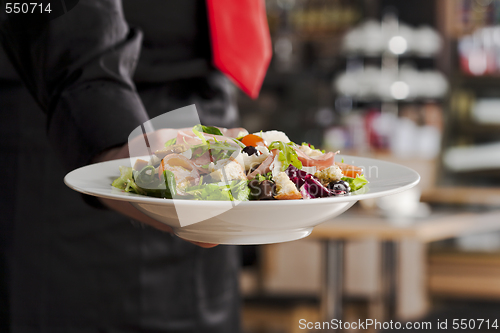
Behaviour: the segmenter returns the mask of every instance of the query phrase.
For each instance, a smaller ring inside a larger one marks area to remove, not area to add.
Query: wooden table
[[[368,213],[355,209],[331,221],[326,222],[316,227],[309,237],[319,239],[324,242],[325,252],[325,275],[321,302],[324,319],[341,318],[342,314],[342,307],[343,245],[345,240],[369,238],[376,238],[382,241],[383,258],[382,276],[384,296],[388,310],[388,316],[394,316],[397,263],[397,253],[396,248],[399,241],[408,239],[424,244],[431,242],[470,234],[500,230],[500,210],[478,213],[467,212],[463,213],[435,213],[424,219],[403,220],[394,218],[392,224],[388,218]]]

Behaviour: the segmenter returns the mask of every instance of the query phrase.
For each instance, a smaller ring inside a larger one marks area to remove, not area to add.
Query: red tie
[[[260,0],[207,0],[207,6],[210,29],[213,59],[214,65],[227,76],[248,95],[253,98],[257,98],[267,70],[272,54],[271,41],[267,21],[264,1]]]

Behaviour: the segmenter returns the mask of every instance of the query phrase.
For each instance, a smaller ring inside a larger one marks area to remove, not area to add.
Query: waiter
[[[249,70],[238,73],[238,59],[220,48],[232,47],[231,36],[219,35],[221,24],[227,18],[216,4],[240,3],[231,1],[165,0],[81,0],[75,7],[62,16],[34,29],[19,28],[12,16],[3,15],[0,24],[0,36],[5,53],[0,53],[1,170],[3,187],[0,200],[2,216],[0,234],[1,257],[0,304],[2,320],[0,331],[23,332],[239,332],[238,253],[235,246],[200,247],[153,228],[143,226],[104,207],[100,202],[88,198],[85,204],[78,194],[66,188],[62,181],[67,170],[112,157],[124,149],[129,133],[148,119],[189,104],[196,104],[202,123],[227,127],[234,126],[238,120],[233,88],[227,77],[252,96],[257,95],[271,54],[265,51],[260,71]],[[244,1],[262,14],[262,1]],[[258,78],[248,79],[248,72],[258,73]],[[269,49],[268,34],[262,43]]]

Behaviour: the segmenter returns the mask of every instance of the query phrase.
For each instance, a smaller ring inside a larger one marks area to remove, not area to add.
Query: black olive
[[[338,184],[342,184],[347,187],[349,187],[350,186],[348,182],[341,180],[337,181]]]
[[[340,190],[332,190],[331,193],[333,196],[346,195],[351,195],[349,194],[351,193]]]
[[[275,183],[269,180],[265,180],[261,182],[253,178],[248,184],[251,194],[251,198],[254,200],[272,200],[276,194],[276,190]]]
[[[242,151],[246,153],[249,156],[256,154],[254,155],[260,155],[260,152],[253,146],[246,146]]]
[[[350,187],[349,185],[346,181],[340,180],[339,181],[331,182],[328,186],[328,188],[334,191],[343,191],[347,193],[351,192],[350,191]]]
[[[261,192],[257,200],[272,200],[276,194],[276,186],[274,182],[269,180],[265,180],[260,183],[260,186]]]

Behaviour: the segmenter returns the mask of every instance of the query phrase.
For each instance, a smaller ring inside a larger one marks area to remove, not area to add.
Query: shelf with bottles
[[[499,91],[500,85],[500,73],[496,74],[480,76],[469,75],[462,73],[456,73],[452,75],[450,81],[454,87],[467,88],[476,91],[484,93],[488,93],[490,90],[493,94],[497,93],[500,97]]]
[[[404,160],[416,159],[428,161],[437,159],[440,150],[443,122],[443,112],[442,108],[447,96],[448,82],[444,75],[435,70],[434,56],[439,49],[441,41],[438,33],[429,28],[414,29],[398,21],[395,13],[387,12],[381,22],[369,21],[362,23],[344,37],[343,47],[345,60],[345,72],[338,75],[333,79],[332,90],[336,96],[335,109],[340,119],[339,123],[325,131],[324,144],[329,149],[353,150],[363,154],[379,153],[385,151],[394,158]],[[420,60],[419,66],[412,65]]]
[[[371,102],[376,101],[401,103],[407,101],[411,103],[416,101],[425,100],[439,101],[445,98],[448,88],[448,82],[444,75],[435,69],[434,58],[439,51],[442,43],[440,35],[433,29],[429,27],[413,28],[399,21],[395,12],[387,11],[384,15],[381,22],[370,20],[365,21],[346,33],[343,39],[343,54],[346,60],[345,72],[338,74],[333,81],[333,89],[340,96],[345,96],[354,100],[364,102]]]
[[[449,184],[475,186],[479,184],[486,186],[496,186],[500,172],[500,97],[500,1],[454,0],[446,0],[441,3],[442,9],[439,21],[448,46],[447,55],[442,62],[450,76],[451,85],[447,119],[443,144],[441,179]]]
[[[474,85],[475,90],[470,87],[467,89],[463,88],[464,85],[460,83],[459,88],[454,89],[450,95],[450,103],[449,107],[450,111],[449,119],[453,124],[455,128],[452,129],[454,133],[463,134],[472,134],[481,136],[493,134],[500,135],[500,114],[498,111],[500,108],[500,82],[496,81],[497,86],[491,86],[485,83],[485,87]],[[492,94],[487,94],[488,91],[484,89],[486,87],[492,89]]]
[[[441,103],[426,102],[414,103],[406,102],[397,106],[395,103],[372,104],[365,107],[357,107],[349,110],[337,107],[336,110],[341,113],[339,121],[325,129],[324,133],[323,146],[328,150],[336,150],[354,152],[360,155],[378,154],[385,152],[397,159],[406,160],[410,159],[431,160],[438,158],[440,152],[443,122],[443,112]]]
[[[500,24],[500,2],[495,0],[439,0],[438,2],[440,18],[439,20],[443,25],[446,35],[457,39],[473,33],[477,29],[483,27],[489,27]]]
[[[491,177],[498,179],[500,172],[500,115],[498,111],[500,107],[500,95],[487,95],[484,89],[479,88],[471,89],[464,89],[459,82],[457,87],[453,89],[450,98],[448,119],[444,137],[442,160],[442,173],[448,175],[449,181],[461,184],[471,184],[480,183],[486,186],[492,186]]]
[[[450,57],[456,54],[458,59],[457,65],[466,80],[475,77],[489,76],[496,77],[500,76],[500,2],[496,1],[462,0],[458,1],[454,0],[444,0],[439,2],[441,9],[439,12],[439,21],[441,26],[441,30],[449,47],[448,52]]]
[[[358,22],[363,14],[364,0],[267,0],[266,4],[269,26],[271,34],[274,52],[272,65],[278,72],[296,72],[307,70],[311,67],[316,66],[327,70],[332,68],[336,58],[339,54],[341,38],[344,32]]]
[[[431,101],[437,102],[441,102],[446,99],[449,86],[448,81],[442,74],[434,70],[418,70],[411,66],[405,65],[395,68],[389,68],[383,67],[379,69],[373,66],[368,66],[356,69],[351,69],[335,77],[332,83],[332,87],[335,92],[340,98],[351,99],[359,103],[389,102],[402,103],[415,103]]]
[[[478,132],[470,134],[453,133],[446,132],[440,168],[439,185],[458,186],[468,186],[475,187],[479,186],[490,187],[498,187],[500,175],[500,142],[489,139],[490,140],[479,140]]]
[[[317,36],[329,36],[344,31],[359,21],[363,14],[363,9],[364,5],[362,0],[266,0],[266,8],[271,34],[275,34],[284,28],[292,31],[297,35],[307,38],[317,38]]]
[[[463,122],[464,123],[458,123],[456,129],[456,133],[460,133],[462,135],[472,137],[478,140],[483,142],[488,139],[492,139],[491,140],[500,138],[500,125],[480,125],[467,123]]]
[[[458,63],[461,71],[467,78],[476,77],[500,77],[500,26],[492,26],[488,27],[477,28],[472,34],[463,36],[458,39],[457,44]]]
[[[397,15],[393,12],[388,11],[384,15],[381,22],[373,20],[366,20],[347,32],[344,36],[342,46],[343,51],[346,56],[371,57],[383,56],[385,53],[393,54],[399,57],[430,58],[434,57],[439,51],[442,45],[442,38],[436,30],[428,26],[412,27],[398,20]]]

